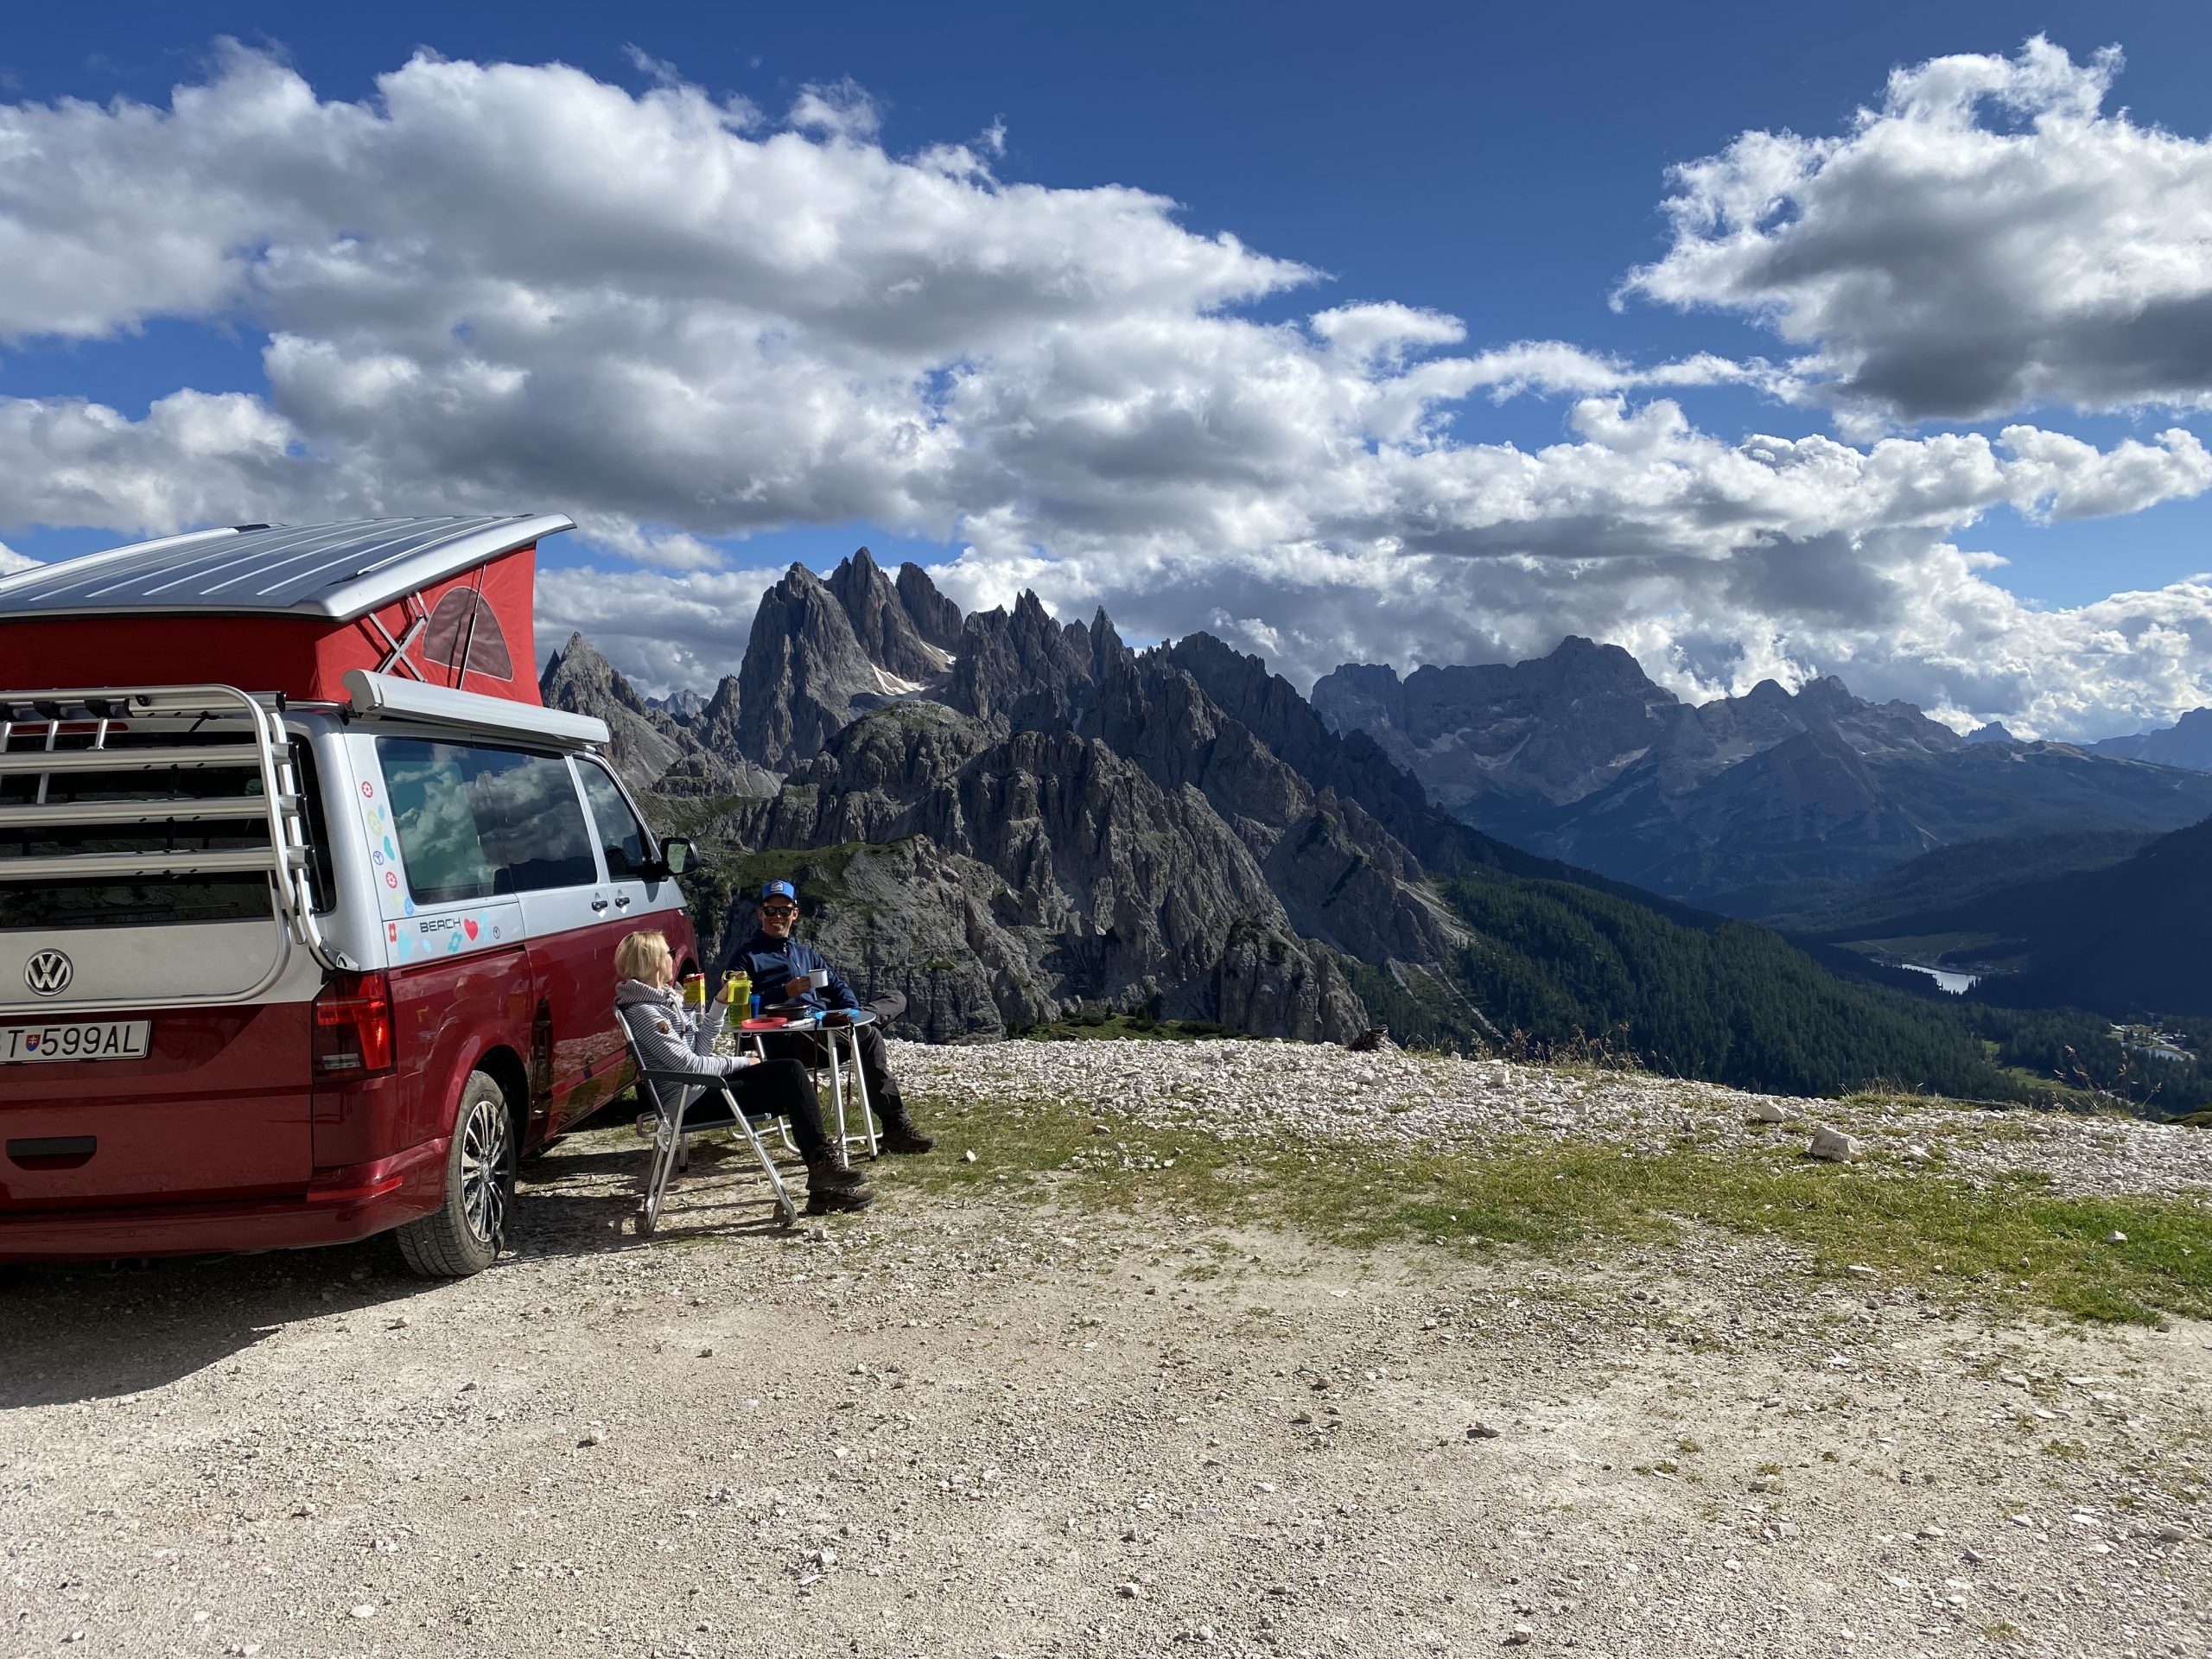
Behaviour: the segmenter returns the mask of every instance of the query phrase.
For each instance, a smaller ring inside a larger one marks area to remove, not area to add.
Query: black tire
[[[460,1094],[445,1173],[445,1198],[439,1210],[400,1227],[396,1235],[401,1254],[410,1272],[425,1278],[455,1278],[473,1274],[493,1264],[499,1253],[512,1204],[516,1165],[516,1142],[512,1116],[501,1087],[487,1073],[472,1071]]]

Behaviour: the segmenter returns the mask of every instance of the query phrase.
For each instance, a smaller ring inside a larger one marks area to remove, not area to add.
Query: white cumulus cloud
[[[1625,291],[1675,305],[1729,308],[1764,320],[1808,356],[1799,367],[1842,405],[1904,419],[1994,416],[2044,401],[2075,407],[2204,406],[2212,391],[2212,141],[2142,125],[2105,105],[2122,60],[2115,48],[2079,61],[2038,35],[2012,56],[1948,56],[1893,72],[1882,102],[1836,137],[1747,131],[1721,152],[1675,169],[1669,251],[1630,276]]]
[[[1733,435],[1701,429],[1669,392],[1735,385],[1790,401],[1826,394],[1920,407],[1880,390],[1879,308],[1834,301],[1860,268],[1808,258],[1796,228],[1872,267],[1887,256],[1878,190],[1845,200],[1848,175],[1910,139],[1939,161],[2048,135],[2085,156],[2113,145],[2188,146],[2099,112],[2108,60],[2082,67],[2038,44],[2015,60],[1947,60],[1903,73],[1886,105],[1842,140],[1754,136],[1681,175],[1675,249],[1635,283],[1656,298],[1757,309],[1807,351],[1783,365],[1698,353],[1646,365],[1560,341],[1471,342],[1461,319],[1384,300],[1322,305],[1319,273],[1184,224],[1172,201],[1134,188],[1052,188],[996,177],[1001,137],[893,154],[858,88],[810,88],[779,126],[654,61],[640,93],[567,67],[413,59],[359,103],[325,99],[283,62],[235,48],[164,104],[0,105],[0,341],[123,336],[159,317],[258,332],[265,391],[170,393],[135,415],[78,398],[0,398],[0,521],[160,532],[194,524],[541,506],[574,512],[596,568],[544,575],[544,645],[578,626],[648,684],[706,683],[734,667],[766,571],[733,569],[718,541],[774,526],[870,522],[964,549],[940,574],[959,599],[988,605],[1031,585],[1067,613],[1103,603],[1134,636],[1216,626],[1304,681],[1347,658],[1464,662],[1544,651],[1567,631],[1620,641],[1686,690],[1840,671],[1862,690],[2073,734],[2212,702],[2208,580],[2060,612],[2033,611],[1998,588],[1971,532],[1992,512],[2050,520],[2134,512],[2212,486],[2205,448],[2182,425],[2101,448],[2035,419],[1984,434]],[[1454,418],[1470,397],[1569,398],[1560,441],[1535,448],[1463,439]],[[2041,226],[2088,208],[2044,193],[2031,147],[2007,245],[2057,260]],[[2018,277],[2031,313],[2085,315],[2050,273]],[[1938,272],[1929,302],[2002,314],[2005,305]],[[1999,400],[2052,395],[2059,383],[2005,369]],[[1271,317],[1301,289],[1317,296],[1304,318]]]

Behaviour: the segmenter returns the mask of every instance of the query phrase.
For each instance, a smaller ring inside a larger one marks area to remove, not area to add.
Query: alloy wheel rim
[[[496,1102],[479,1101],[472,1109],[463,1133],[461,1178],[464,1216],[474,1236],[481,1243],[496,1243],[503,1235],[507,1203],[505,1169],[511,1134],[504,1108]]]

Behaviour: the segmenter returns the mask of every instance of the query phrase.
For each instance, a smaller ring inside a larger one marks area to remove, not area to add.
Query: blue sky
[[[2114,98],[2137,121],[2200,138],[2212,124],[2212,11],[2193,7],[1914,3],[1840,9],[1233,5],[797,9],[671,5],[626,9],[552,3],[513,8],[129,5],[23,12],[0,48],[0,99],[168,102],[173,85],[210,79],[219,35],[286,60],[324,101],[365,99],[420,47],[457,60],[566,63],[638,94],[654,86],[656,60],[715,99],[735,94],[774,114],[807,88],[850,82],[874,103],[882,149],[894,157],[1002,130],[995,179],[1068,189],[1116,182],[1173,198],[1189,232],[1230,232],[1256,252],[1316,267],[1323,279],[1250,298],[1239,315],[1294,322],[1324,307],[1384,301],[1464,319],[1468,349],[1550,340],[1648,364],[1701,352],[1738,359],[1789,354],[1746,310],[1608,302],[1630,270],[1667,253],[1667,166],[1715,153],[1747,130],[1840,135],[1895,67],[1952,53],[2009,54],[2037,31],[2079,59],[2116,41],[2127,54]],[[139,318],[102,334],[0,343],[0,397],[106,403],[133,421],[179,387],[266,395],[265,327],[250,314]],[[2138,512],[2041,525],[1998,505],[1953,539],[2011,561],[1986,577],[2036,607],[2082,607],[2121,589],[2158,588],[2211,567],[2212,496],[2177,493]],[[830,516],[702,539],[747,570],[795,558],[824,567],[862,539],[891,557],[949,560],[964,537]],[[2204,435],[2203,417],[2169,409],[2102,413],[2043,408],[1896,425],[1897,432],[1996,433],[2021,417],[2106,446],[2177,426]],[[1821,415],[1738,386],[1669,390],[1694,426],[1719,438],[1834,430]],[[1475,396],[1451,409],[1455,439],[1532,448],[1570,439],[1571,410],[1559,397]],[[0,525],[7,544],[34,558],[63,556],[115,540],[106,530],[24,520]],[[601,565],[603,551],[576,540],[554,562]]]

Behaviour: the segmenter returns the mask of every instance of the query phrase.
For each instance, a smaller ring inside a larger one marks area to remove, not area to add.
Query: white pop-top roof
[[[0,618],[131,613],[278,613],[344,620],[360,616],[499,556],[575,526],[565,514],[372,519],[309,526],[222,528],[149,541],[34,568],[0,581]]]

